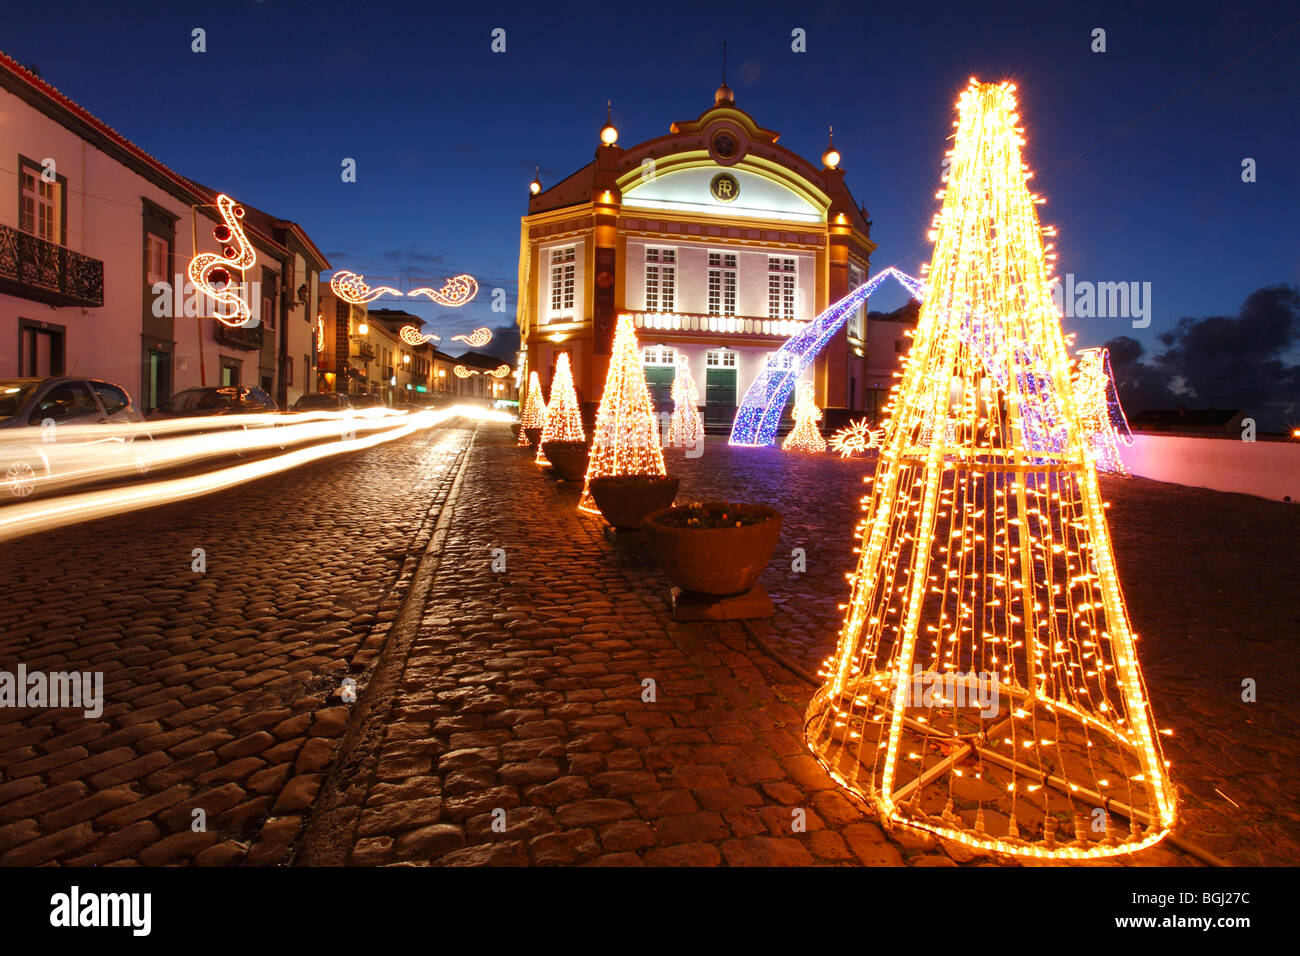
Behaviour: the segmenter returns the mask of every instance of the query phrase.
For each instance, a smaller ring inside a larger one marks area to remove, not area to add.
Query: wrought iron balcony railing
[[[362,359],[366,361],[373,361],[375,357],[374,347],[368,342],[363,341],[359,342],[354,341],[350,348],[350,357]]]
[[[74,252],[60,245],[8,226],[0,226],[0,291],[28,299],[58,306],[102,307],[104,282],[102,261]]]
[[[213,320],[213,337],[215,341],[226,346],[246,350],[260,350],[263,344],[263,327],[260,323],[256,326],[251,328],[243,327],[232,327],[222,322]]]

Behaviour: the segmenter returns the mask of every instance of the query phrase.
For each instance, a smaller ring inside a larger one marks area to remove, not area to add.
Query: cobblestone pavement
[[[947,864],[980,862],[970,851],[906,833],[891,836],[836,788],[803,747],[800,724],[811,688],[760,650],[739,624],[678,624],[670,618],[666,583],[644,551],[606,539],[599,519],[576,512],[578,487],[549,480],[500,428],[483,428],[475,441],[418,632],[385,700],[375,701],[367,722],[383,729],[351,747],[327,783],[295,861],[310,864]],[[1137,481],[1107,483],[1119,557],[1137,627],[1149,634],[1143,654],[1158,714],[1178,732],[1171,753],[1184,807],[1180,835],[1211,850],[1243,860],[1292,861],[1295,829],[1289,806],[1261,805],[1262,791],[1294,776],[1295,724],[1280,704],[1240,705],[1235,674],[1249,663],[1279,700],[1294,683],[1293,665],[1270,660],[1295,631],[1293,614],[1259,574],[1294,541],[1294,512],[1268,502]],[[781,544],[763,580],[779,608],[757,633],[779,653],[812,670],[830,653],[838,626],[865,462],[710,446],[697,461],[670,454],[669,469],[683,478],[679,501],[717,496],[774,503],[786,515]],[[1186,561],[1180,549],[1199,545],[1172,516],[1212,511],[1205,542],[1254,533],[1255,565]],[[1192,865],[1193,858],[1165,843],[1126,861],[1149,865]],[[1212,593],[1236,594],[1247,579],[1258,596],[1245,610]],[[1236,646],[1246,621],[1276,644]],[[1270,768],[1254,772],[1223,759],[1237,753]],[[1237,816],[1213,795],[1215,785],[1244,806]],[[789,571],[794,547],[807,550],[807,571]],[[505,549],[506,571],[492,571],[496,548]],[[647,702],[645,679],[654,680],[655,699]],[[1192,596],[1185,576],[1199,570]]]
[[[99,720],[66,710],[0,710],[0,865],[64,864],[277,864],[285,861],[336,751],[351,712],[339,702],[341,681],[352,675],[362,689],[421,552],[471,429],[446,427],[183,503],[71,527],[5,544],[0,554],[6,601],[0,609],[0,669],[103,671],[106,706]],[[206,549],[206,574],[190,570],[194,548]],[[206,816],[206,831],[194,830],[197,809]]]

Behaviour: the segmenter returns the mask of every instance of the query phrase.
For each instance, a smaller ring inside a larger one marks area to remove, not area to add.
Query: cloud
[[[1187,407],[1242,409],[1248,417],[1256,418],[1262,430],[1281,430],[1300,418],[1300,365],[1287,363],[1288,354],[1300,343],[1300,290],[1283,284],[1256,290],[1245,301],[1237,315],[1180,319],[1174,328],[1158,336],[1164,350],[1145,361],[1142,343],[1123,335],[1107,342],[1120,398],[1129,410]]]

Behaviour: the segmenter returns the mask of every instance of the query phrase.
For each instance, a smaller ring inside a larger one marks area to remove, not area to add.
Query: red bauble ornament
[[[230,274],[225,268],[217,267],[210,270],[207,276],[209,284],[215,288],[223,288],[230,283]]]
[[[228,226],[221,224],[214,228],[213,232],[214,238],[223,243],[228,242],[232,236],[232,232]]]

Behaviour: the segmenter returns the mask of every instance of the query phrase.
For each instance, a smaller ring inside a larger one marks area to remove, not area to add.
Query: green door
[[[671,392],[676,370],[671,366],[644,366],[643,370],[651,400],[654,405],[656,412],[666,411],[671,413],[674,407]]]
[[[706,368],[706,394],[705,423],[715,423],[730,424],[734,419],[736,407],[737,373],[735,368]]]

